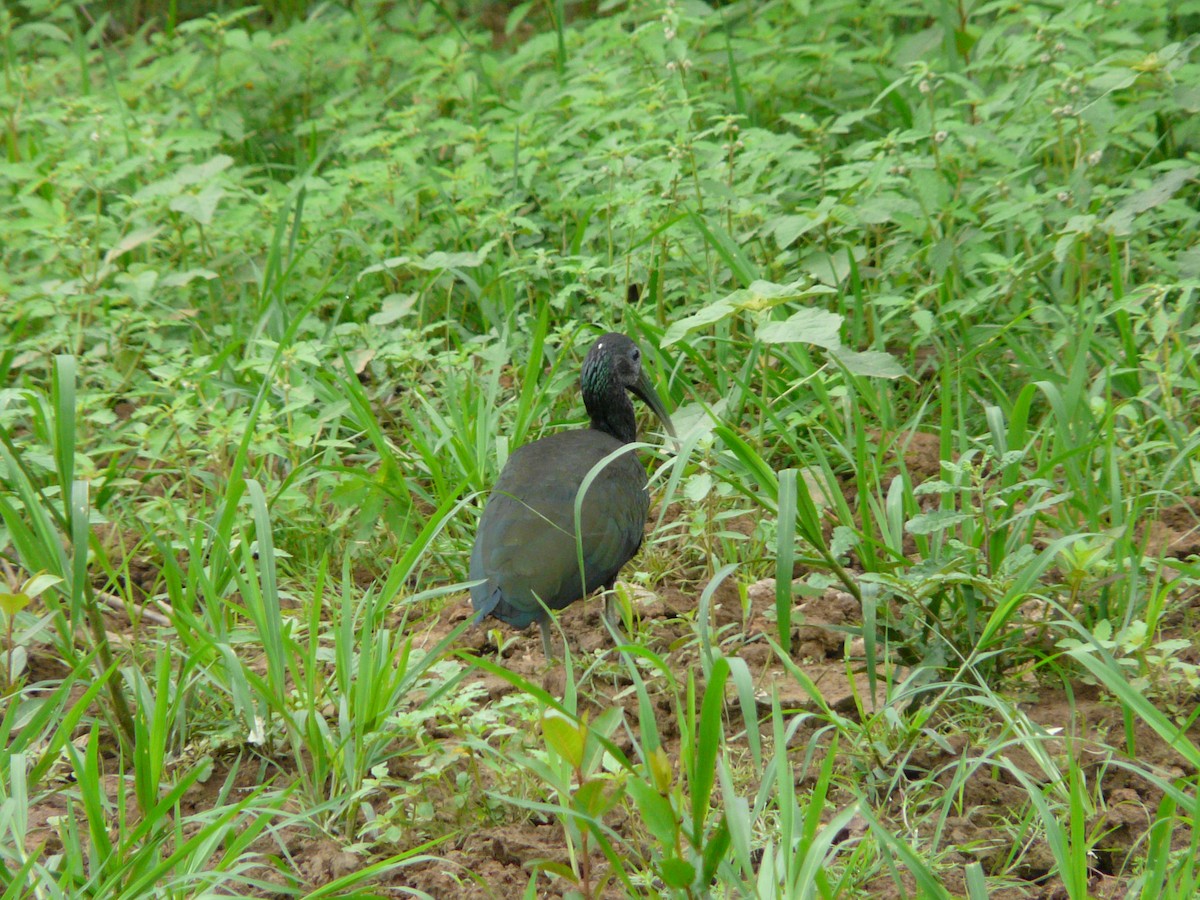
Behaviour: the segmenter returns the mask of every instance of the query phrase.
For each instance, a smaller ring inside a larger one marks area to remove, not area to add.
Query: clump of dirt
[[[1200,498],[1191,497],[1162,509],[1157,517],[1142,526],[1148,554],[1175,559],[1183,559],[1200,554]]]

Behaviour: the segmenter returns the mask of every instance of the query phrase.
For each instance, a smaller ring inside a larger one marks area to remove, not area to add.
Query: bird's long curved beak
[[[660,420],[671,437],[675,438],[676,434],[673,425],[662,401],[656,392],[647,371],[643,369],[638,382],[631,387],[632,391],[649,406],[656,416]]]

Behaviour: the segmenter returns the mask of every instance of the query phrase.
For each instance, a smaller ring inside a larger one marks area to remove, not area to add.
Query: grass
[[[384,3],[112,6],[27,0],[0,9],[0,694],[0,897],[13,898],[492,896],[946,896],[1193,897],[1197,885],[1200,647],[1197,643],[1198,279],[1196,4],[1053,1],[1003,6],[876,1],[578,4]],[[590,340],[614,327],[637,338],[680,432],[674,448],[647,437],[655,504],[645,545],[618,589],[626,635],[594,642],[582,611],[564,617],[567,660],[547,673],[523,655],[534,637],[464,631],[463,585],[480,502],[513,448],[584,419],[574,383]]]

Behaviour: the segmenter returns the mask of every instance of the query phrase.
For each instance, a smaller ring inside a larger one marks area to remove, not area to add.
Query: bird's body
[[[640,548],[649,502],[645,473],[632,449],[610,462],[595,477],[581,507],[582,542],[585,553],[584,579],[580,577],[575,531],[575,497],[591,467],[624,445],[609,436],[588,430],[560,432],[516,450],[496,485],[481,522],[471,561],[471,578],[490,577],[474,603],[477,609],[521,629],[544,616],[540,605],[530,602],[535,592],[550,609],[560,609],[614,579],[621,567]]]
[[[640,365],[640,350],[624,335],[610,334],[598,339],[586,358],[580,383],[591,420],[590,428],[556,433],[515,450],[494,487],[480,521],[470,561],[470,579],[481,581],[470,590],[478,621],[490,615],[519,629],[538,622],[548,658],[550,653],[547,609],[560,610],[601,586],[612,587],[620,570],[640,547],[649,506],[646,473],[631,443],[636,440],[636,426],[627,388],[644,398],[670,431],[670,421]],[[605,459],[587,487],[580,510],[581,540],[576,541],[575,516],[576,496],[594,468]],[[581,550],[584,564],[582,577],[578,563]]]

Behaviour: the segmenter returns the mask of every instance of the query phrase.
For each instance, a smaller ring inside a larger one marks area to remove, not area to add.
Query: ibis
[[[674,431],[669,417],[646,372],[638,344],[621,333],[608,333],[597,339],[584,358],[579,385],[590,422],[589,427],[556,433],[520,447],[511,454],[487,501],[480,519],[470,561],[471,596],[477,623],[490,616],[521,630],[537,622],[547,661],[552,657],[548,610],[561,610],[602,586],[611,591],[621,569],[640,548],[650,503],[646,471],[632,444],[637,440],[636,414],[628,393],[635,394],[649,406],[673,438]],[[576,498],[589,480],[576,518]],[[606,617],[611,621],[611,595],[606,600]]]

